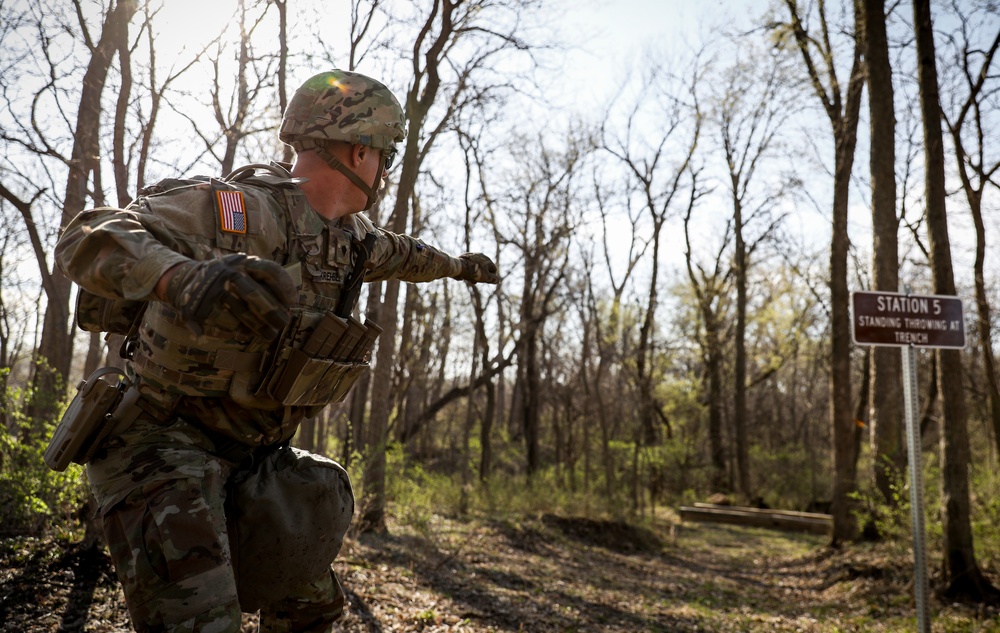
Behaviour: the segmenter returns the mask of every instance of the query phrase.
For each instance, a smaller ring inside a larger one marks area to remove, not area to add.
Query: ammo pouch
[[[84,464],[91,460],[108,436],[124,431],[135,419],[140,411],[137,403],[139,394],[138,389],[132,388],[123,371],[114,367],[105,367],[97,370],[87,379],[80,382],[77,393],[63,415],[44,454],[44,461],[54,471],[64,471],[70,462]],[[114,375],[115,381],[107,379],[108,375]]]
[[[325,405],[343,401],[359,377],[368,370],[371,350],[382,329],[371,321],[363,323],[352,317],[343,318],[329,312],[320,315],[304,311],[299,313],[283,334],[272,367],[261,385],[268,395],[286,406],[310,406]]]
[[[286,597],[296,587],[319,578],[329,567],[339,552],[354,512],[354,495],[347,471],[333,460],[285,445],[266,455],[250,469],[235,472],[230,479],[226,503],[227,527],[240,604],[243,611],[252,612]]]

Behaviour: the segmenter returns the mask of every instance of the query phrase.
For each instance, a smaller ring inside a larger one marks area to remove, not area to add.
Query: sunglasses
[[[393,149],[384,150],[383,153],[385,160],[384,171],[388,172],[394,163],[395,159],[397,155],[397,150],[393,148]]]

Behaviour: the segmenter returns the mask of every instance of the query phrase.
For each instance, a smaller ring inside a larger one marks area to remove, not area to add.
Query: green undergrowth
[[[43,457],[50,438],[55,429],[55,421],[41,422],[27,418],[27,405],[32,395],[28,390],[5,385],[0,390],[0,515],[0,536],[30,535],[35,536],[50,532],[82,535],[80,509],[88,495],[82,466],[71,464],[64,472],[54,472],[45,464]],[[57,408],[61,411],[64,403]]]
[[[419,527],[427,524],[434,514],[453,516],[493,516],[554,514],[595,519],[624,520],[641,525],[656,520],[651,512],[642,517],[629,510],[630,503],[623,492],[609,503],[606,497],[581,486],[571,490],[564,485],[564,478],[552,468],[531,476],[497,475],[485,481],[472,477],[469,483],[463,484],[460,476],[449,472],[435,472],[416,462],[408,460],[401,450],[395,448],[388,451],[386,484],[390,510],[401,523]],[[356,483],[362,480],[360,474],[351,473]],[[356,496],[362,496],[363,490],[356,484]]]

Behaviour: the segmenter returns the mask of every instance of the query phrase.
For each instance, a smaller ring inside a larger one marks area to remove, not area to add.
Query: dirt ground
[[[335,567],[348,595],[349,611],[334,630],[352,632],[425,631],[629,632],[750,631],[916,631],[911,564],[904,549],[861,545],[838,551],[826,547],[824,537],[722,525],[667,522],[654,532],[622,523],[544,516],[532,518],[459,521],[436,516],[418,529],[392,525],[389,534],[349,539]],[[85,552],[55,539],[0,539],[0,632],[89,632],[122,633],[132,630],[110,561],[102,550]],[[932,631],[1000,631],[1000,611],[994,608],[942,603],[934,594],[931,601]],[[247,615],[244,630],[255,630],[254,616]]]

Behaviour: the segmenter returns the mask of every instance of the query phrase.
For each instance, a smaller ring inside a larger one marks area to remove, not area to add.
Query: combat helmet
[[[279,132],[280,140],[292,146],[297,152],[313,150],[332,167],[342,172],[368,196],[368,207],[372,205],[377,197],[377,184],[383,169],[396,153],[396,144],[405,139],[405,119],[403,110],[394,95],[383,83],[359,73],[334,69],[314,75],[297,89],[285,111]],[[341,141],[368,146],[380,150],[381,162],[376,182],[368,185],[326,150],[326,141]]]

